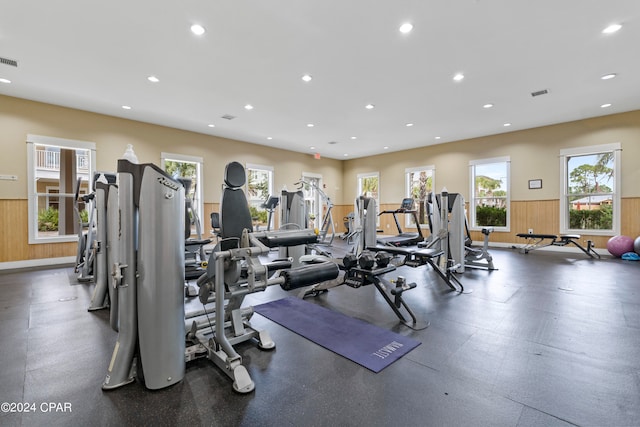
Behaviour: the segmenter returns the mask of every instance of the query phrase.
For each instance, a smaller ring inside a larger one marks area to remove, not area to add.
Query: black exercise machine
[[[559,235],[545,234],[540,234],[520,233],[515,236],[522,238],[525,238],[527,242],[520,250],[526,254],[536,249],[551,246],[566,246],[571,244],[575,246],[591,258],[601,258],[599,254],[594,250],[594,246],[591,240],[587,240],[587,248],[583,247],[579,242],[581,236],[576,234],[563,234]]]
[[[424,241],[424,237],[422,233],[419,220],[417,214],[417,212],[414,208],[414,199],[410,198],[404,198],[401,204],[401,207],[395,210],[386,210],[379,213],[378,216],[385,214],[392,214],[398,231],[398,234],[394,236],[380,237],[377,238],[378,243],[382,245],[398,247],[401,246],[411,246]],[[404,232],[398,219],[398,214],[408,214],[413,216],[414,222],[418,231],[414,233]]]
[[[268,198],[261,206],[263,208],[268,211],[267,227],[266,231],[270,231],[271,227],[273,214],[280,201],[280,197],[270,195]]]

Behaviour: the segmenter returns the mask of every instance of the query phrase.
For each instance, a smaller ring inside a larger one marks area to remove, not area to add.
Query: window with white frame
[[[471,199],[469,203],[469,221],[471,229],[479,229],[483,227],[490,226],[500,231],[509,231],[510,227],[510,157],[505,157],[469,161],[470,173],[470,189]]]
[[[380,200],[380,181],[379,172],[371,172],[367,173],[357,174],[357,192],[358,196],[363,196],[370,197],[375,199],[376,205],[376,222],[378,226],[379,224]]]
[[[189,181],[189,191],[184,195],[190,198],[195,216],[190,218],[191,222],[192,234],[202,238],[204,231],[204,224],[208,223],[203,219],[204,206],[203,199],[203,187],[202,183],[203,157],[161,152],[161,167],[170,175],[175,178],[181,178]]]
[[[428,213],[426,207],[426,202],[428,194],[433,191],[435,175],[435,165],[425,166],[405,169],[405,186],[406,190],[405,194],[407,198],[412,198],[414,201],[414,209],[416,209],[420,226],[428,227]],[[413,215],[405,215],[406,219],[404,224],[408,227],[416,227]]]
[[[619,143],[567,149],[560,150],[562,193],[560,204],[560,233],[582,233],[587,232],[594,235],[612,235],[619,234],[620,228],[620,156],[621,148]]]
[[[263,225],[266,226],[268,219],[268,213],[263,205],[273,193],[274,168],[270,166],[266,166],[253,164],[246,164],[247,182],[247,197],[252,217],[257,226]]]
[[[94,175],[96,143],[29,134],[27,138],[27,151],[29,244],[76,241],[84,223],[86,223],[89,215],[84,204],[77,201],[76,194],[80,197],[91,192],[91,180]]]

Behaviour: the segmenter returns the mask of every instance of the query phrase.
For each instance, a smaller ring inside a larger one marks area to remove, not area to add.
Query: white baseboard
[[[0,262],[0,271],[5,270],[21,269],[26,268],[43,267],[54,266],[75,265],[76,256],[70,256],[68,257],[48,258],[42,259],[38,259],[18,261],[4,262]]]

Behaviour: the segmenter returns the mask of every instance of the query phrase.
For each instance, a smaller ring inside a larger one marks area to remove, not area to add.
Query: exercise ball
[[[613,256],[617,257],[621,257],[625,253],[634,251],[634,241],[631,237],[622,235],[617,235],[609,239],[607,243],[607,249]]]
[[[635,252],[639,255],[640,255],[640,236],[635,239],[633,247]]]

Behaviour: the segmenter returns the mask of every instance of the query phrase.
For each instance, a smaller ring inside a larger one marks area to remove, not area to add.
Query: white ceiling
[[[0,94],[29,99],[306,153],[319,153],[324,157],[346,159],[640,109],[640,0],[631,0],[265,0],[189,1],[113,0],[18,1],[0,0],[0,57],[18,61],[18,67],[0,64],[0,77],[12,81],[0,85]],[[606,36],[601,30],[614,22],[624,25],[620,31]],[[197,22],[208,30],[201,36],[194,36],[189,27]],[[404,35],[397,30],[403,22],[413,23],[413,31]],[[533,98],[531,92],[547,89],[549,94]],[[314,77],[308,84],[300,79],[306,72]],[[600,80],[606,73],[618,73],[615,79]],[[452,81],[456,72],[466,75],[461,82]],[[147,81],[150,75],[158,76],[158,84]],[[220,117],[227,114],[237,117],[229,121]],[[370,102],[376,108],[364,109]],[[245,111],[246,103],[255,107]]]

